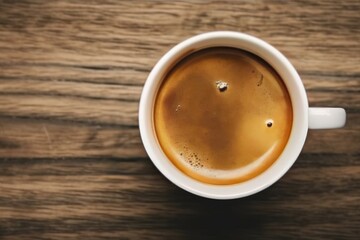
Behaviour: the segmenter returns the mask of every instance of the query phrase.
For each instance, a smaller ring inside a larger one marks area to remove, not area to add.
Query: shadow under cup
[[[299,154],[304,144],[308,128],[308,103],[304,87],[298,74],[289,61],[276,49],[262,40],[256,38],[245,34],[232,32],[213,32],[199,35],[184,41],[177,45],[164,55],[155,66],[151,72],[145,84],[140,101],[139,116],[139,123],[141,136],[146,150],[151,159],[160,172],[171,181],[178,186],[192,193],[205,197],[217,199],[229,199],[243,197],[256,193],[266,188],[275,182],[288,171],[295,161]],[[212,47],[220,47],[237,48],[252,53],[267,62],[280,76],[286,86],[290,96],[293,114],[293,119],[291,132],[287,144],[278,158],[272,165],[259,175],[246,181],[234,184],[224,185],[218,185],[201,182],[185,174],[176,167],[169,159],[162,148],[157,138],[154,126],[154,107],[156,98],[165,76],[180,60],[194,52]]]

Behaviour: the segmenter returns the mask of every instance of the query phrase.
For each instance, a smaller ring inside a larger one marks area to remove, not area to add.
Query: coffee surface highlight
[[[293,114],[290,97],[283,81],[273,68],[260,58],[252,54],[238,49],[218,47],[198,51],[189,55],[176,64],[166,75],[158,92],[154,109],[154,124],[157,137],[163,151],[173,164],[185,174],[201,182],[212,184],[233,184],[248,180],[257,176],[263,172],[273,164],[282,152],[286,145],[291,131]]]

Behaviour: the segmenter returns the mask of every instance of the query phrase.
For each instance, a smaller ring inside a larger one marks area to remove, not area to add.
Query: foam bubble
[[[268,128],[271,128],[273,125],[273,120],[272,119],[268,119],[267,121],[266,119],[266,124]]]
[[[208,161],[208,158],[202,158],[199,153],[188,150],[190,149],[185,145],[181,147],[183,150],[179,153],[183,158],[184,161],[191,167],[195,170],[198,170],[205,167],[204,166],[203,160]]]

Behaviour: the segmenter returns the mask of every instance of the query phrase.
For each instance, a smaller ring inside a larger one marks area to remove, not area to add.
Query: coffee
[[[175,166],[188,176],[205,183],[214,184],[233,184],[245,181],[255,177],[263,172],[273,164],[282,152],[285,147],[291,132],[293,115],[290,97],[285,85],[280,77],[272,67],[260,58],[248,52],[234,48],[214,47],[195,52],[180,60],[166,75],[158,91],[154,108],[154,123],[157,139],[163,151]]]

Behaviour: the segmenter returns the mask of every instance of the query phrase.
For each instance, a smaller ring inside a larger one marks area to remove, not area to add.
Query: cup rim
[[[227,31],[215,31],[194,36],[181,42],[169,50],[156,64],[150,73],[146,81],[141,95],[139,107],[139,125],[140,133],[145,149],[153,163],[166,178],[181,188],[189,192],[203,197],[215,199],[231,199],[245,197],[261,191],[278,181],[290,168],[294,164],[304,145],[308,129],[308,102],[304,86],[296,70],[287,58],[275,48],[266,42],[253,36],[244,33]],[[251,52],[260,57],[270,64],[278,73],[284,81],[290,95],[293,108],[293,127],[287,144],[282,153],[279,157],[269,168],[259,175],[247,181],[230,185],[213,185],[200,182],[186,175],[173,165],[163,152],[158,142],[154,128],[153,119],[153,110],[155,98],[163,77],[171,66],[182,58],[194,51],[214,46],[233,47],[239,48]]]

